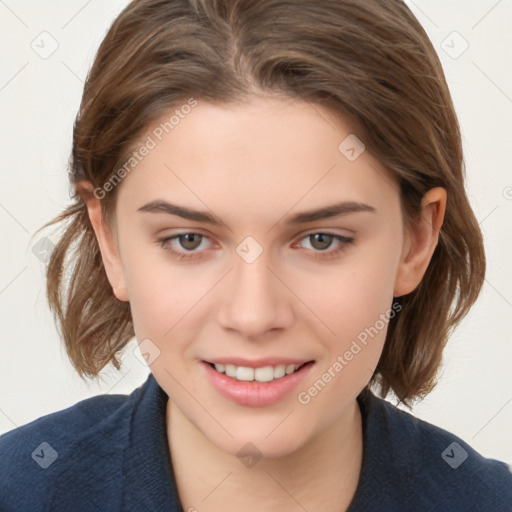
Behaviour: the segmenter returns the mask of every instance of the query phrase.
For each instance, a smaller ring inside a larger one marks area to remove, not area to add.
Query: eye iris
[[[332,235],[325,234],[321,233],[317,233],[317,234],[310,235],[315,242],[320,240],[320,247],[315,247],[315,243],[312,244],[315,248],[320,250],[325,249],[327,249],[330,245],[332,241]]]
[[[179,238],[180,244],[183,248],[191,250],[197,248],[198,244],[199,246],[200,240],[200,235],[199,235],[192,233],[188,233],[190,234],[181,235]],[[195,246],[193,240],[196,236],[199,242],[199,243],[195,243]],[[185,243],[183,243],[183,240],[185,240]],[[189,245],[190,242],[192,246]]]

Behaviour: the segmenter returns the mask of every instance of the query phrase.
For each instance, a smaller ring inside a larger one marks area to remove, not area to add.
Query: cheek
[[[329,293],[325,293],[321,300],[325,308],[319,315],[333,332],[321,328],[327,334],[322,337],[324,356],[319,362],[318,369],[302,387],[297,398],[300,404],[313,407],[317,412],[317,417],[321,417],[326,424],[334,420],[348,403],[357,396],[373,375],[383,350],[389,321],[398,314],[392,307],[392,288],[389,284],[389,280],[373,280],[379,276],[367,270],[363,275],[353,274],[350,279],[344,280],[343,287],[337,287],[332,282]]]
[[[332,403],[331,399],[340,403],[340,397],[345,396],[348,390],[359,390],[365,385],[373,374],[383,349],[389,321],[398,314],[392,307],[394,280],[399,256],[397,244],[387,244],[384,237],[378,243],[350,258],[345,259],[336,270],[328,273],[320,280],[312,280],[310,284],[308,305],[322,321],[320,329],[325,334],[322,339],[327,356],[322,360],[317,373],[308,385],[314,385],[320,379],[318,390],[327,382],[329,389],[317,403],[318,405]]]
[[[390,251],[389,248],[379,247],[371,250],[361,251],[341,261],[339,266],[333,266],[330,270],[302,282],[298,295],[305,298],[304,302],[308,305],[310,310],[321,320],[324,325],[326,335],[342,343],[357,336],[362,330],[373,325],[391,308],[393,297],[394,282],[397,264],[397,256],[396,251]]]
[[[126,251],[124,259],[124,271],[135,332],[138,339],[147,338],[155,339],[158,344],[163,343],[167,337],[171,336],[175,325],[183,319],[187,312],[200,297],[198,280],[185,279],[182,272],[176,267],[165,261],[165,255],[156,258],[154,249],[142,250],[133,249]]]

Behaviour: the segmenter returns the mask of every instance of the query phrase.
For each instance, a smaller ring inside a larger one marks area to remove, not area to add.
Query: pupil
[[[182,237],[180,238],[184,239],[185,243],[183,244],[182,242],[182,245],[184,248],[191,249],[195,248],[197,245],[197,241],[195,247],[194,245],[194,237],[197,235],[193,234],[185,234],[187,235],[182,235]]]
[[[320,233],[312,236],[315,238],[315,241],[318,241],[318,238],[316,237],[320,237],[320,243],[321,247],[316,247],[320,249],[325,249],[329,247],[331,240],[331,235],[328,235]],[[322,240],[324,236],[325,237],[327,238],[327,244],[325,240]]]

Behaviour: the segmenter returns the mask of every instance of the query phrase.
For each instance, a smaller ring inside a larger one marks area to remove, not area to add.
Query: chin
[[[229,454],[240,459],[240,462],[248,467],[255,465],[265,459],[277,459],[286,457],[296,452],[303,445],[299,442],[294,442],[294,440],[288,440],[286,444],[282,443],[283,439],[275,439],[274,441],[255,439],[251,440],[246,437],[238,441],[230,442],[225,445],[218,446],[220,449]]]
[[[245,428],[242,424],[237,427],[226,425],[227,430],[233,435],[233,438],[223,435],[219,438],[218,436],[210,437],[205,433],[212,443],[216,445],[219,449],[241,459],[252,458],[258,460],[263,458],[268,459],[275,459],[288,456],[301,449],[309,441],[306,433],[302,425],[300,434],[296,436],[291,433],[291,425],[283,426],[289,420],[285,420],[281,426],[275,427],[280,424],[274,420],[270,423],[257,422],[257,423],[247,418]]]

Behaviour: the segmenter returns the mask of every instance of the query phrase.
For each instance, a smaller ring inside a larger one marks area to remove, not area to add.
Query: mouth
[[[201,365],[204,370],[207,380],[218,393],[231,401],[243,406],[270,406],[276,404],[290,396],[293,390],[297,389],[311,374],[316,366],[315,360],[305,361],[279,358],[254,360],[236,358],[226,358],[211,361],[202,360]]]
[[[254,366],[246,366],[231,364],[218,363],[203,361],[217,372],[237,381],[263,383],[277,381],[301,370],[306,366],[314,363],[314,359],[302,363],[298,362],[296,363]]]

